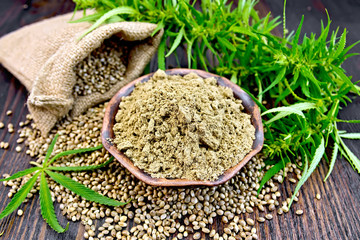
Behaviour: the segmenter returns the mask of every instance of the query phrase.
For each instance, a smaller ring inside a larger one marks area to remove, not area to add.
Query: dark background
[[[360,175],[353,170],[348,162],[341,158],[336,163],[332,174],[325,184],[323,180],[327,173],[328,165],[323,161],[301,190],[300,201],[293,206],[289,213],[281,216],[275,216],[273,220],[262,224],[255,223],[260,239],[360,239],[360,189]],[[286,11],[287,18],[286,25],[290,31],[296,29],[301,19],[301,14],[305,16],[302,33],[320,33],[320,20],[327,22],[326,8],[328,10],[332,23],[332,29],[336,29],[339,25],[341,32],[345,27],[348,31],[347,40],[348,45],[360,40],[360,0],[288,0]],[[24,210],[24,214],[21,218],[14,213],[4,219],[0,220],[0,233],[4,231],[0,239],[82,239],[84,228],[81,224],[71,222],[69,231],[63,234],[58,234],[48,227],[41,216],[37,196],[26,204],[22,204],[20,208]],[[0,37],[27,24],[60,14],[69,12],[74,9],[74,4],[69,0],[37,0],[31,1],[9,0],[0,0]],[[22,85],[0,64],[0,120],[6,124],[12,122],[18,130],[18,123],[25,120],[25,116],[28,111],[25,104],[28,93]],[[0,141],[10,142],[10,148],[6,150],[0,149],[0,175],[7,173],[11,174],[29,167],[29,157],[23,152],[15,153],[17,134],[10,135],[3,128],[0,132]],[[257,7],[260,13],[264,15],[270,10],[274,16],[282,15],[283,7],[283,0],[261,0]],[[353,102],[344,108],[340,113],[341,119],[360,119],[360,97],[354,98]],[[356,82],[360,78],[360,57],[356,56],[348,60],[343,66]],[[9,200],[7,196],[9,189],[0,184],[0,210],[4,209]],[[340,128],[353,132],[360,132],[360,124],[339,124]],[[360,157],[359,140],[345,141],[359,158]],[[290,196],[294,186],[286,183],[279,188],[283,196]],[[58,204],[54,204],[61,224],[65,225],[67,221],[60,213]],[[296,209],[304,209],[304,215],[300,216],[295,215]],[[8,109],[13,110],[13,115],[9,117],[5,114]],[[316,193],[320,193],[323,198],[319,201],[315,199]],[[151,65],[151,71],[155,70],[156,63],[154,59]],[[353,51],[360,52],[360,44]],[[278,28],[277,32],[282,33],[282,28]],[[215,222],[213,227],[219,226]],[[260,213],[255,212],[256,217]]]

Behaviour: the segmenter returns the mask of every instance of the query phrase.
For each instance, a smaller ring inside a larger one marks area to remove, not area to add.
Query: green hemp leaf
[[[10,202],[0,214],[0,219],[1,219],[9,215],[19,207],[35,184],[40,175],[40,189],[39,193],[41,214],[50,227],[54,229],[56,232],[61,233],[65,232],[69,226],[69,222],[64,229],[59,223],[56,217],[48,183],[46,179],[46,175],[48,176],[58,183],[87,200],[106,205],[113,206],[122,206],[128,203],[120,202],[102,195],[94,191],[64,175],[53,171],[92,171],[106,166],[113,161],[114,157],[112,157],[107,161],[99,165],[63,167],[49,166],[52,163],[58,158],[73,154],[78,154],[88,152],[90,152],[101,149],[103,145],[96,146],[96,147],[72,150],[62,152],[49,159],[52,153],[58,137],[58,133],[53,139],[48,149],[44,160],[42,166],[33,167],[16,173],[9,177],[4,179],[0,179],[0,181],[7,181],[25,176],[34,172],[34,174],[20,189],[13,197]]]
[[[262,179],[258,190],[260,194],[265,183],[289,164],[294,164],[304,172],[295,190],[294,196],[323,158],[329,164],[329,171],[325,179],[329,176],[337,159],[342,156],[348,161],[356,172],[360,173],[360,160],[345,143],[343,139],[360,139],[360,133],[343,133],[337,126],[337,122],[359,123],[360,120],[341,120],[338,113],[342,106],[346,106],[356,96],[360,96],[360,88],[342,67],[343,62],[349,58],[360,54],[353,49],[360,41],[347,45],[346,37],[348,30],[330,27],[331,20],[328,14],[327,22],[321,22],[319,35],[312,33],[302,34],[304,15],[299,21],[298,27],[289,32],[286,25],[286,0],[284,4],[282,22],[280,16],[272,18],[270,12],[263,18],[256,9],[257,0],[244,0],[235,5],[230,1],[218,1],[212,0],[192,1],[188,0],[172,1],[117,0],[113,7],[103,0],[91,0],[75,1],[77,9],[95,9],[96,12],[76,20],[76,22],[89,22],[94,23],[85,34],[104,24],[111,22],[120,15],[123,21],[135,21],[153,23],[158,25],[153,34],[163,28],[164,32],[158,51],[158,68],[163,69],[170,63],[174,67],[185,67],[209,71],[228,78],[247,92],[261,109],[265,132],[263,153],[265,165],[271,166]],[[277,29],[282,23],[283,37],[278,36]],[[186,52],[187,64],[182,61]],[[324,148],[332,152],[328,157]]]

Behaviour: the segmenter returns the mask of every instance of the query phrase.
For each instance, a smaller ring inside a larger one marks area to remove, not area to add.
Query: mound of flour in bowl
[[[250,115],[244,112],[241,100],[235,99],[230,88],[219,86],[214,78],[204,79],[193,73],[184,76],[174,75],[167,75],[164,71],[158,70],[148,82],[138,84],[130,96],[124,97],[120,103],[114,127],[115,138],[114,142],[119,150],[132,160],[136,166],[156,178],[179,178],[193,180],[215,180],[228,169],[234,166],[250,152],[255,138],[255,129],[250,120]]]

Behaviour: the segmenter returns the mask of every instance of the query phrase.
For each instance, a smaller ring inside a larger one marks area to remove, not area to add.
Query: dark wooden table
[[[260,239],[360,239],[360,177],[344,159],[338,159],[332,174],[324,184],[323,180],[329,168],[324,161],[302,188],[299,203],[295,204],[289,213],[281,216],[277,216],[271,221],[256,226]],[[333,29],[339,25],[342,30],[345,26],[349,31],[347,43],[352,43],[360,39],[360,0],[303,0],[301,1],[288,1],[287,12],[287,26],[289,30],[295,29],[299,22],[301,15],[305,15],[303,31],[307,33],[320,31],[320,19],[326,20],[325,7],[331,16]],[[0,233],[4,231],[0,239],[83,239],[84,227],[78,223],[70,223],[69,231],[63,234],[58,234],[48,227],[41,216],[37,196],[28,203],[21,206],[25,213],[21,218],[14,213],[0,222]],[[70,0],[36,0],[32,1],[18,0],[0,0],[0,37],[27,24],[60,14],[73,11],[74,5]],[[28,111],[25,104],[28,93],[18,80],[4,68],[0,64],[0,118],[6,125],[11,122],[17,127],[19,122],[25,120],[25,116]],[[0,141],[10,142],[10,148],[6,150],[0,149],[0,175],[7,173],[12,173],[29,167],[29,157],[23,152],[19,154],[15,152],[17,134],[9,134],[4,128],[0,133]],[[271,10],[275,16],[282,14],[282,0],[262,0],[258,6],[259,11],[264,14]],[[360,96],[340,112],[340,117],[344,119],[360,119]],[[355,80],[360,79],[360,57],[353,57],[344,66],[349,74],[353,75]],[[0,185],[0,210],[4,209],[9,200],[7,196],[9,188]],[[341,128],[349,131],[360,132],[360,124],[340,124]],[[345,141],[358,157],[360,157],[359,141]],[[286,183],[280,187],[284,195],[289,195],[295,186]],[[59,204],[54,205],[61,224],[64,226],[67,221],[60,213]],[[305,213],[301,216],[295,215],[295,209],[303,209]],[[315,199],[316,193],[320,193],[322,197],[320,201]],[[13,110],[13,114],[9,116],[5,115],[8,109]],[[359,46],[354,50],[359,52]]]

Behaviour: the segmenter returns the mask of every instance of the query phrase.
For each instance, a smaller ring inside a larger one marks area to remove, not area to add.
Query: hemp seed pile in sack
[[[106,24],[96,29],[79,40],[80,36],[92,25],[88,22],[76,23],[68,23],[73,13],[70,13],[41,21],[24,27],[0,38],[0,63],[22,82],[30,93],[27,103],[30,112],[37,126],[41,131],[43,135],[47,135],[56,122],[69,113],[73,117],[77,116],[89,108],[111,98],[120,88],[136,78],[140,75],[155,53],[160,42],[163,30],[151,37],[152,32],[157,28],[155,24],[136,22],[125,22]],[[121,48],[121,44],[129,43],[124,74],[121,80],[116,80],[111,87],[102,92],[95,91],[83,96],[74,94],[74,87],[78,80],[74,68],[95,50],[102,46],[103,42],[109,38],[113,41],[112,46]],[[83,12],[77,12],[74,19],[80,18]]]

